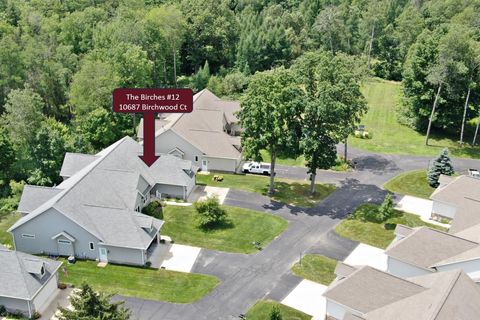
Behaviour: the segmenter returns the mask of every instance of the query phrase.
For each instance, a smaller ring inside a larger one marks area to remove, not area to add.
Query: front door
[[[62,239],[58,239],[57,241],[58,245],[58,252],[59,256],[73,256],[74,254],[72,242],[69,240]]]
[[[202,159],[202,171],[203,171],[207,172],[208,170],[208,161],[206,159]]]
[[[99,261],[102,262],[108,262],[107,251],[107,249],[102,247],[99,247]]]

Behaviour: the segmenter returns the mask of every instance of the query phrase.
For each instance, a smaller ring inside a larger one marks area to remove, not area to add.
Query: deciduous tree
[[[241,101],[242,108],[239,114],[241,124],[244,129],[242,136],[242,145],[246,157],[257,160],[261,160],[260,151],[264,149],[269,153],[271,160],[271,170],[269,194],[274,194],[275,163],[278,156],[291,156],[295,157],[299,155],[299,143],[301,132],[301,123],[300,118],[304,103],[305,94],[295,80],[294,73],[281,67],[268,71],[258,72],[252,77],[248,87]]]

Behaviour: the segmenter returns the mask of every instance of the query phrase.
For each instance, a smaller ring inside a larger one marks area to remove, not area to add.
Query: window
[[[31,234],[22,234],[23,239],[24,238],[35,239],[35,235]]]
[[[71,242],[67,240],[60,239],[59,238],[58,243],[67,244],[71,244]]]
[[[43,276],[45,273],[45,269],[43,265],[41,268],[40,274],[41,272],[41,276]]]
[[[198,156],[195,156],[195,161],[198,161]]]
[[[89,246],[90,250],[94,250],[94,243],[93,242],[89,242]]]

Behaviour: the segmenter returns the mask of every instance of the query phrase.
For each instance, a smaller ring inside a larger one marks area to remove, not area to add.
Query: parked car
[[[243,166],[243,172],[246,173],[258,174],[269,175],[271,174],[271,166],[269,163],[251,162],[246,162]]]
[[[477,178],[480,178],[480,172],[476,169],[469,169],[468,171],[470,176]]]

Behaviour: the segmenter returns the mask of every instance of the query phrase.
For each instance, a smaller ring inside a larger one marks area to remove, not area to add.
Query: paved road
[[[378,154],[351,148],[349,148],[349,159],[352,159],[356,164],[355,170],[350,172],[337,172],[325,170],[317,170],[317,179],[322,182],[339,184],[346,179],[355,179],[362,183],[375,185],[380,187],[386,182],[395,176],[402,172],[425,168],[426,170],[434,157],[399,155]],[[302,167],[293,167],[277,165],[277,176],[292,179],[308,179],[307,169]],[[469,168],[480,168],[480,160],[468,159],[452,158],[454,169],[460,173],[466,173]],[[343,147],[338,146],[338,153],[342,155]]]
[[[227,197],[225,204],[263,211],[283,217],[289,221],[289,228],[260,252],[251,255],[224,253],[203,249],[192,271],[198,273],[215,275],[221,279],[221,283],[212,293],[195,303],[185,305],[118,297],[116,298],[124,300],[137,319],[161,319],[165,320],[192,319],[235,319],[239,314],[244,312],[259,299],[266,298],[283,299],[301,280],[290,273],[291,266],[297,261],[300,255],[312,252],[320,252],[336,258],[341,258],[354,248],[356,244],[347,240],[344,249],[328,251],[333,245],[340,247],[343,240],[338,241],[332,238],[330,230],[343,218],[361,204],[367,202],[379,202],[383,199],[382,191],[374,186],[360,184],[352,179],[346,181],[333,193],[317,207],[303,210],[281,204],[261,195],[232,190]]]
[[[278,203],[260,195],[231,189],[224,204],[262,211],[288,219],[289,228],[260,252],[248,255],[218,252],[209,250],[202,250],[192,272],[214,275],[221,279],[221,283],[208,295],[199,301],[191,304],[177,304],[121,297],[115,299],[125,300],[127,305],[133,312],[135,318],[144,320],[151,319],[173,320],[190,319],[238,319],[238,315],[245,312],[259,299],[268,298],[280,301],[302,280],[291,274],[290,270],[301,254],[312,253],[322,254],[341,261],[359,244],[341,237],[333,231],[334,226],[359,205],[366,202],[380,203],[386,192],[380,188],[384,183],[401,172],[416,169],[427,168],[430,158],[394,155],[379,155],[350,148],[350,156],[356,163],[356,171],[344,173],[318,170],[318,179],[323,182],[334,183],[338,186],[337,190],[315,208],[303,209]],[[278,166],[277,176],[296,179],[307,179],[306,168]],[[480,168],[479,160],[454,159],[454,166],[458,172],[463,172],[472,167]]]

